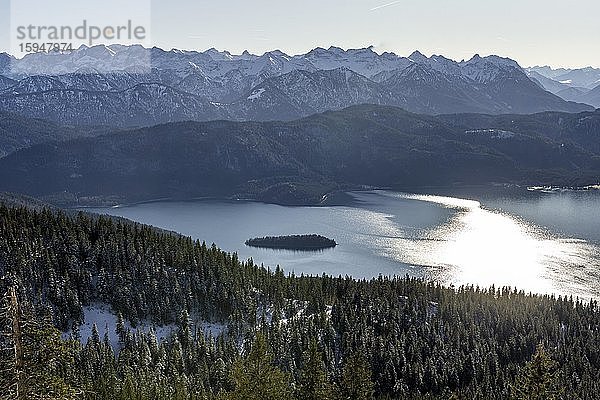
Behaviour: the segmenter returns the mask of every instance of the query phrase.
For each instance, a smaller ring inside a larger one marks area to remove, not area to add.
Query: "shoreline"
[[[229,202],[249,202],[276,205],[286,207],[318,207],[349,206],[357,204],[357,200],[350,195],[356,193],[378,191],[393,191],[407,193],[425,194],[452,193],[471,189],[475,191],[486,190],[517,190],[522,192],[555,194],[581,192],[593,192],[600,191],[600,184],[596,184],[578,187],[556,186],[534,186],[511,183],[489,183],[491,184],[455,185],[428,185],[407,187],[381,186],[361,186],[335,190],[324,193],[318,202],[292,203],[273,201],[253,197],[229,196],[163,197],[131,201],[115,202],[108,201],[104,203],[100,200],[96,205],[92,202],[81,204],[72,202],[62,205],[49,202],[61,208],[76,210],[82,210],[98,208],[106,209],[111,208],[121,208],[163,202],[224,201]]]

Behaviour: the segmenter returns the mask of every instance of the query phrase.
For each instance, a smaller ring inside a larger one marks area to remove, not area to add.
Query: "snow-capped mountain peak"
[[[183,119],[292,119],[323,111],[337,109],[356,104],[370,103],[400,106],[410,111],[428,113],[477,112],[533,112],[549,110],[584,110],[585,106],[568,103],[549,93],[529,79],[515,61],[495,56],[482,57],[478,55],[460,63],[439,55],[428,57],[416,50],[407,58],[388,52],[379,55],[372,47],[345,50],[339,47],[316,48],[304,54],[290,55],[276,49],[257,56],[246,51],[238,55],[212,48],[202,52],[177,49],[166,51],[157,47],[111,45],[105,46],[82,47],[68,54],[33,54],[17,60],[6,54],[0,54],[0,109],[69,124],[118,124],[123,125],[157,123]],[[86,121],[81,121],[81,115],[90,115]],[[141,110],[136,116],[128,110]],[[64,109],[73,110],[67,116]]]
[[[408,59],[414,62],[419,63],[426,63],[428,60],[428,58],[419,51],[417,50],[410,54],[412,55],[409,55]]]
[[[470,60],[459,63],[463,75],[468,77],[479,83],[488,83],[496,79],[500,76],[519,74],[525,75],[525,72],[521,68],[516,61],[494,55],[483,57],[476,53]]]

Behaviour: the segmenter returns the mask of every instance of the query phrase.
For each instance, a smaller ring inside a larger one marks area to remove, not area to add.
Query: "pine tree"
[[[333,385],[329,382],[322,358],[322,353],[318,349],[316,341],[312,340],[307,351],[304,353],[304,366],[301,373],[297,395],[298,400],[328,400],[337,398]]]
[[[124,320],[121,312],[117,312],[117,320],[115,329],[119,342],[120,346],[123,347],[125,346],[128,340],[128,334],[127,330],[125,326]]]
[[[553,400],[559,398],[560,392],[557,387],[557,379],[558,373],[557,364],[548,354],[541,343],[537,348],[531,360],[525,365],[513,386],[513,391],[512,395],[513,399],[524,400]]]
[[[4,297],[2,310],[0,314],[1,321],[0,326],[1,331],[0,344],[2,351],[0,355],[0,368],[2,373],[0,380],[0,398],[8,400],[43,399],[75,399],[80,392],[67,383],[62,373],[73,363],[72,350],[70,343],[61,339],[61,333],[54,327],[46,310],[34,310],[32,306],[26,303],[20,303],[15,286],[11,286]]]
[[[342,395],[342,399],[347,400],[372,400],[374,397],[374,384],[372,380],[372,373],[368,362],[364,356],[358,352],[356,352],[347,359],[342,372],[342,378],[340,383],[340,387]]]
[[[234,400],[288,400],[293,399],[289,376],[273,365],[273,360],[265,338],[262,334],[258,334],[255,339],[247,356],[243,359],[238,359],[234,364],[231,377],[234,388],[232,392],[226,394],[223,398]]]

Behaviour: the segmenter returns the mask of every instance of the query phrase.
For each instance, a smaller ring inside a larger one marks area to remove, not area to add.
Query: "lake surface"
[[[493,190],[449,190],[419,194],[379,191],[350,193],[354,200],[343,206],[319,207],[288,207],[254,202],[205,200],[182,202],[156,202],[113,208],[96,208],[89,211],[114,215],[182,233],[218,246],[224,250],[237,252],[241,259],[252,257],[257,264],[273,267],[280,265],[284,270],[307,274],[351,275],[358,278],[368,278],[380,275],[411,275],[436,280],[445,284],[472,284],[482,286],[510,286],[532,292],[564,294],[585,297],[600,297],[600,192],[537,193],[524,190],[498,188]],[[250,237],[315,233],[337,240],[337,248],[316,252],[298,252],[247,247],[244,243]]]

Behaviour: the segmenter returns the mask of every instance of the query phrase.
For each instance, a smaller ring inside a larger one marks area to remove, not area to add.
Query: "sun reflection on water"
[[[598,290],[589,282],[600,282],[597,248],[583,240],[557,238],[541,228],[504,213],[484,208],[478,201],[439,196],[395,193],[384,194],[406,200],[422,201],[437,204],[452,211],[451,216],[446,222],[421,232],[418,238],[405,238],[401,232],[397,232],[399,238],[378,243],[385,253],[403,263],[424,267],[426,271],[425,276],[447,284],[473,284],[481,287],[496,286],[509,286],[540,293],[571,293],[583,297],[598,296]]]

